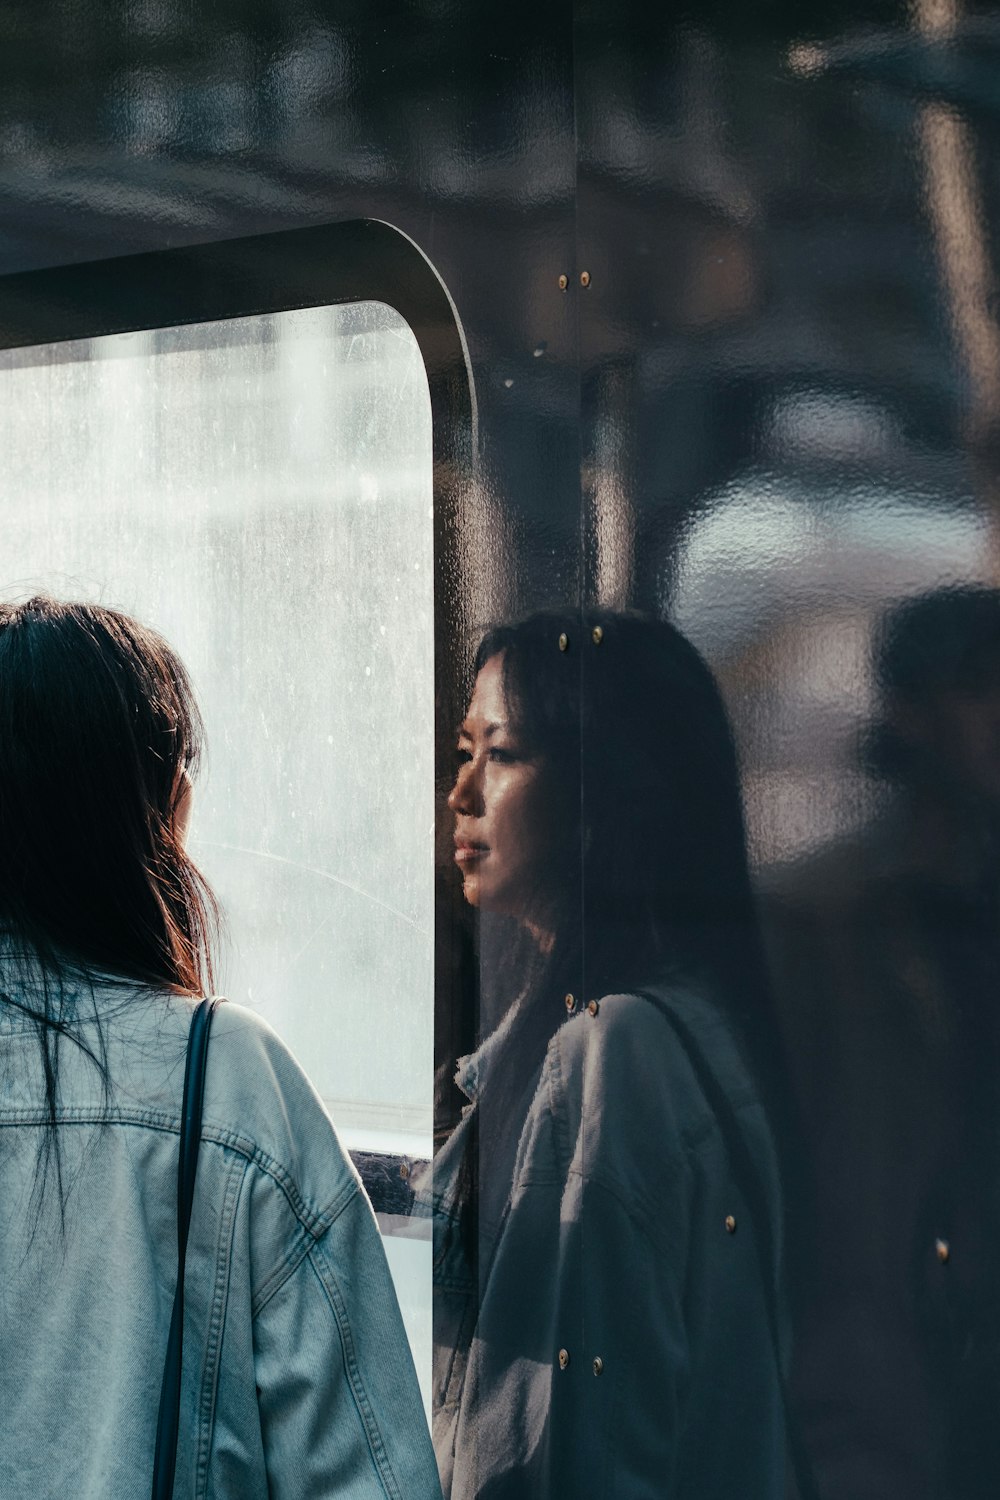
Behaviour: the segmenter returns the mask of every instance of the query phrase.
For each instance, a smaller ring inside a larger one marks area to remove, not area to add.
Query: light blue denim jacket
[[[216,1012],[209,1050],[203,1132],[187,1261],[182,1406],[175,1496],[273,1500],[438,1500],[440,1490],[413,1366],[373,1214],[322,1104],[289,1052],[265,1024],[245,1009],[227,1003]],[[58,1136],[65,1208],[61,1222],[54,1156],[42,1190],[45,1098],[37,1035],[8,1005],[0,1006],[0,1491],[5,1500],[147,1500],[150,1490],[157,1406],[176,1276],[176,1173],[185,1046],[193,1004],[172,995],[95,991],[106,1044],[108,1100],[97,1068],[71,1043],[60,1044]],[[84,1035],[95,1046],[99,1030],[90,1020]]]

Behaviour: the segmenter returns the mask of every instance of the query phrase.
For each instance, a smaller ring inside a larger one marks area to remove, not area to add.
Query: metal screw
[[[573,1013],[576,1003],[574,995],[568,992],[565,996],[565,1005],[567,1012]]]
[[[569,283],[569,277],[564,273],[559,275],[558,284],[561,291],[566,291]]]
[[[587,1011],[591,1017],[596,1017],[599,1012],[599,1004],[597,1000],[591,1000],[587,1006]]]
[[[732,1215],[728,1215],[725,1220],[725,1228],[729,1234],[735,1234],[737,1227],[737,1223],[736,1218]]]
[[[560,652],[567,652],[569,644],[569,639],[567,634],[564,632],[559,635],[558,642]]]
[[[949,1242],[941,1239],[936,1239],[936,1251],[938,1260],[942,1264],[948,1263],[950,1256],[950,1247]]]
[[[593,628],[592,633],[592,640],[595,645],[600,645],[603,639],[603,631],[602,627],[598,625]]]
[[[585,288],[589,287],[591,281],[591,277],[589,271],[583,270],[580,275],[580,280],[581,286]]]
[[[558,1351],[558,1363],[561,1370],[565,1370],[568,1366],[570,1361],[570,1356],[568,1351],[564,1347]]]
[[[600,1357],[596,1357],[593,1361],[593,1372],[595,1377],[600,1375],[603,1370],[603,1361]]]

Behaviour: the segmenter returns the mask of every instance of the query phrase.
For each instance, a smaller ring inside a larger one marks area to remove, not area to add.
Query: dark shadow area
[[[993,1252],[1000,1226],[1000,935],[1000,590],[954,586],[919,596],[885,611],[872,648],[878,710],[862,741],[863,763],[884,789],[878,813],[855,832],[765,878],[765,904],[776,986],[812,1179],[811,1216],[796,1225],[794,1267],[799,1316],[794,1385],[824,1495],[859,1498],[992,1495],[1000,1452],[996,1413],[1000,1392],[1000,1311]]]

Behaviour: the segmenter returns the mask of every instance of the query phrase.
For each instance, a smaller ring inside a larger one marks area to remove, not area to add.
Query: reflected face
[[[455,817],[455,859],[462,873],[465,898],[471,905],[529,922],[538,917],[546,863],[551,859],[555,830],[551,828],[551,808],[546,794],[544,761],[530,752],[510,718],[503,683],[502,656],[492,657],[480,671],[458,739],[458,772],[447,802]]]

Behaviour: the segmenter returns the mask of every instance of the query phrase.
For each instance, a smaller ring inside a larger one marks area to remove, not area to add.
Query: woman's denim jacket
[[[209,1051],[203,1131],[187,1260],[181,1421],[175,1496],[368,1500],[434,1500],[440,1492],[416,1378],[373,1214],[318,1096],[275,1033],[251,1013],[228,1003],[216,1012]],[[174,996],[98,989],[88,1001],[100,1016],[82,1023],[82,1034],[106,1074],[70,1040],[58,1046],[58,1133],[49,1138],[38,1034],[8,1003],[0,1005],[2,1096],[0,1104],[0,1402],[0,1494],[12,1500],[144,1500],[149,1495],[159,1390],[176,1279],[176,1179],[181,1095],[191,1002]]]
[[[781,1208],[775,1152],[763,1109],[720,1010],[692,989],[659,988],[648,995],[611,995],[562,1024],[549,1045],[540,1075],[526,1080],[525,1123],[497,1141],[488,1127],[488,1162],[507,1181],[482,1183],[477,1260],[469,1261],[459,1218],[462,1153],[495,1071],[516,1066],[502,1025],[473,1057],[461,1059],[457,1081],[471,1099],[464,1118],[435,1160],[432,1184],[418,1182],[419,1208],[434,1217],[435,1263],[434,1437],[449,1500],[729,1500],[782,1500],[786,1485],[784,1404],[772,1327],[780,1278]],[[682,1016],[731,1107],[759,1175],[767,1224],[755,1222],[733,1170],[718,1119],[678,1038],[671,1014]],[[773,1258],[765,1286],[756,1236],[766,1231]]]

